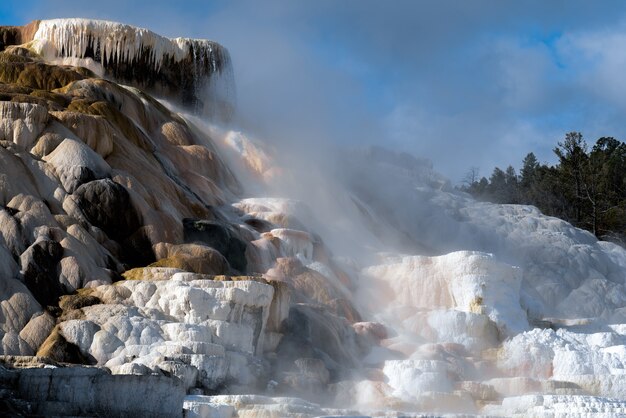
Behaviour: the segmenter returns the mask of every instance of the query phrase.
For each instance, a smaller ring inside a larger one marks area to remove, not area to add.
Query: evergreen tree
[[[539,193],[537,189],[537,185],[539,181],[539,171],[540,165],[535,155],[532,153],[527,154],[522,163],[522,168],[520,172],[519,187],[519,197],[521,202],[528,204],[532,204],[536,206],[539,206],[537,199]]]
[[[499,203],[506,203],[507,197],[507,190],[506,175],[504,171],[497,167],[496,167],[493,172],[489,180],[488,194],[493,201]]]
[[[535,182],[537,173],[537,169],[539,168],[539,163],[534,153],[530,152],[531,153],[527,154],[522,163],[522,168],[520,172],[520,187],[524,190],[529,189],[531,185]]]
[[[586,166],[588,161],[587,149],[587,145],[580,132],[568,132],[563,142],[558,142],[558,146],[553,150],[559,159],[559,167],[560,173],[559,180],[568,198],[572,204],[572,210],[565,214],[566,218],[578,226],[582,224],[584,208],[583,184]]]
[[[600,236],[624,229],[626,225],[625,209],[626,193],[626,144],[610,137],[601,137],[592,148],[589,159],[589,168],[585,184],[586,196],[591,207],[591,231]]]
[[[590,231],[600,238],[613,240],[626,246],[626,144],[611,137],[603,137],[598,139],[590,152],[581,133],[571,132],[553,149],[560,162],[554,166],[540,164],[532,152],[526,155],[523,161],[519,177],[511,165],[504,171],[496,166],[488,180],[484,177],[477,181],[477,169],[473,168],[464,189],[479,199],[484,199],[498,203],[518,203],[535,205],[546,215],[559,217]]]
[[[519,180],[514,168],[510,164],[505,171],[505,178],[506,186],[504,198],[504,201],[508,203],[520,203],[519,198]]]

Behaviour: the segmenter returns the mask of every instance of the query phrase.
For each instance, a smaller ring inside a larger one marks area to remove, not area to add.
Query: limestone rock
[[[327,277],[316,271],[303,266],[300,260],[295,257],[281,257],[276,259],[274,267],[267,271],[265,275],[270,280],[283,282],[289,286],[292,296],[292,300],[297,303],[318,304],[325,307],[331,311],[334,315],[341,316],[352,322],[360,320],[359,315],[348,299],[349,293],[340,287],[335,286],[334,282]]]
[[[392,294],[384,294],[385,300],[393,300],[398,304],[419,308],[435,309],[440,308],[452,308],[470,313],[485,314],[497,325],[499,332],[505,335],[511,335],[529,328],[526,316],[520,304],[520,292],[521,278],[520,273],[516,268],[495,261],[493,255],[471,252],[459,252],[437,257],[399,257],[390,259],[384,264],[371,267],[366,270],[366,275],[381,277],[390,287]]]
[[[19,222],[25,235],[27,240],[32,240],[49,235],[48,231],[53,231],[57,224],[51,212],[51,208],[46,205],[42,199],[37,197],[37,194],[32,195],[28,194],[18,193],[7,203],[7,207],[14,209],[16,212],[14,215],[15,219]]]
[[[48,312],[42,312],[34,315],[32,319],[23,327],[18,336],[27,343],[33,353],[36,353],[52,331],[55,325],[55,320]]]
[[[84,114],[76,112],[56,111],[51,114],[59,121],[48,127],[47,131],[51,137],[51,141],[57,141],[53,138],[57,136],[61,138],[72,138],[83,142],[91,149],[104,159],[113,153],[114,142],[121,140],[119,132],[109,120],[104,116]],[[50,153],[43,151],[46,154]]]
[[[228,415],[231,409],[219,409],[223,404],[235,408],[238,417],[251,417],[260,415],[267,416],[294,417],[321,416],[325,413],[320,406],[297,398],[281,397],[273,398],[265,396],[255,395],[219,395],[208,397],[188,397],[188,407],[192,410],[200,410],[202,404],[209,404],[211,413],[217,409],[218,413]]]
[[[80,348],[80,352],[83,356],[109,368],[116,373],[137,373],[162,370],[180,377],[188,389],[198,385],[212,390],[226,383],[253,386],[258,376],[254,370],[258,368],[254,355],[262,353],[267,322],[273,312],[271,308],[274,292],[273,287],[261,281],[246,280],[234,281],[218,281],[194,273],[175,273],[170,280],[136,280],[119,282],[116,286],[107,285],[96,287],[86,294],[63,297],[61,307],[75,313],[73,317],[65,313],[55,335],[49,338],[51,344],[43,344],[60,351],[65,347],[61,343],[66,342]]]
[[[11,276],[3,276],[0,280],[0,320],[1,318],[0,329],[3,334],[12,334],[13,338],[17,338],[19,333],[34,315],[41,311],[41,306],[21,281],[11,278]],[[3,354],[28,354],[21,352],[21,349],[16,350],[3,347]],[[29,345],[24,340],[24,347]],[[27,351],[31,351],[30,346]]]
[[[66,138],[49,154],[44,157],[45,161],[54,166],[67,193],[74,193],[79,186],[97,179],[101,179],[110,175],[111,169],[109,165],[105,162],[103,158],[90,148],[81,142],[72,139]]]
[[[189,395],[185,397],[183,406],[185,418],[230,418],[235,417],[236,409],[230,405],[214,403],[209,396],[195,395]]]
[[[626,413],[626,402],[612,399],[603,399],[591,396],[542,395],[524,395],[524,396],[505,398],[501,406],[489,406],[485,408],[484,413],[491,414],[504,415],[514,417],[532,416],[539,417],[550,417],[563,414],[572,417],[600,416],[605,417],[618,417]]]
[[[118,417],[131,415],[139,417],[158,417],[162,418],[179,415],[184,396],[184,388],[179,380],[162,376],[120,376],[112,375],[101,369],[78,367],[58,367],[56,368],[35,368],[20,370],[17,391],[20,397],[37,403],[40,409],[38,413],[44,416],[59,414],[88,415]]]
[[[37,139],[37,141],[35,144],[29,151],[38,158],[42,158],[51,153],[64,139],[61,135],[45,132]]]
[[[39,52],[49,59],[60,58],[70,58],[72,63],[89,67],[98,72],[105,73],[112,78],[176,98],[181,102],[189,106],[203,107],[195,92],[210,88],[213,97],[211,105],[228,114],[231,98],[227,95],[232,86],[232,71],[228,51],[215,42],[180,38],[168,39],[160,36],[148,30],[111,22],[80,19],[59,19],[39,22],[37,31],[33,36]],[[126,60],[133,61],[133,70],[129,71]],[[69,33],[82,40],[75,43]],[[96,50],[102,51],[99,56],[94,55]],[[140,78],[135,74],[144,74]]]
[[[26,248],[28,243],[27,237],[25,235],[22,227],[18,220],[11,214],[13,211],[9,209],[0,209],[0,242],[7,251],[12,254],[22,254]]]
[[[58,362],[82,364],[89,364],[90,360],[82,354],[78,346],[67,341],[64,336],[60,333],[58,328],[55,328],[45,341],[42,344],[37,352],[37,356],[46,357]]]
[[[23,103],[16,103],[4,101],[0,101],[0,140],[7,140],[13,142],[22,150],[26,150],[30,148],[47,123],[49,116],[46,107],[37,104]]]

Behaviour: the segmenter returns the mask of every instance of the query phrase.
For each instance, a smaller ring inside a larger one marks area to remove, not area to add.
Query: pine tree
[[[587,149],[587,145],[580,132],[568,132],[563,142],[558,142],[558,146],[553,150],[559,159],[559,168],[560,174],[559,179],[567,194],[566,195],[573,205],[572,213],[567,215],[568,220],[572,221],[579,226],[583,223],[583,211],[584,203],[583,186],[585,167],[588,161]]]
[[[488,194],[494,202],[501,203],[506,203],[507,197],[507,191],[506,176],[505,172],[498,167],[496,167],[492,173],[489,180]]]
[[[536,179],[537,171],[539,167],[539,163],[534,153],[530,152],[531,153],[527,154],[522,163],[522,168],[520,172],[520,186],[524,189],[529,189]]]
[[[507,203],[511,203],[515,204],[519,203],[519,180],[517,175],[513,166],[509,165],[505,172],[505,180],[506,184],[505,195],[505,200]]]
[[[598,236],[618,231],[623,231],[626,224],[625,216],[626,180],[626,145],[612,137],[602,137],[596,142],[589,156],[589,169],[584,183],[586,196],[591,208],[591,230]]]
[[[626,144],[611,137],[603,137],[597,140],[590,152],[580,132],[570,132],[565,135],[564,141],[558,143],[554,150],[560,161],[554,166],[540,164],[532,152],[526,155],[522,163],[519,177],[511,165],[504,171],[496,166],[488,180],[484,177],[477,181],[477,169],[473,168],[467,178],[471,184],[463,189],[476,197],[498,203],[514,203],[531,204],[539,208],[544,214],[559,217],[590,231],[600,238],[618,242],[626,247]]]

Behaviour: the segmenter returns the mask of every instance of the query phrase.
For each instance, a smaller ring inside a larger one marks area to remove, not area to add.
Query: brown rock
[[[46,339],[37,352],[37,356],[46,357],[58,362],[64,363],[87,364],[91,363],[88,358],[84,356],[76,345],[70,343],[60,334],[58,326],[53,329],[53,330],[49,337]]]
[[[39,348],[50,334],[55,325],[55,320],[48,312],[43,312],[35,316],[29,321],[19,334],[19,337],[25,341],[29,345],[33,352],[37,352]]]
[[[369,338],[377,342],[382,340],[388,338],[387,330],[384,325],[376,322],[359,322],[353,324],[353,328],[357,334],[367,338]]]
[[[182,245],[160,244],[155,251],[157,257],[164,256],[148,267],[165,267],[176,268],[185,271],[203,274],[214,274],[212,275],[227,274],[229,271],[229,265],[225,258],[216,250],[202,245],[194,244],[180,244]]]
[[[91,289],[84,289],[77,294],[71,295],[65,295],[60,298],[59,303],[59,307],[65,311],[73,310],[82,308],[87,306],[91,306],[97,304],[102,303],[98,297],[91,295]]]

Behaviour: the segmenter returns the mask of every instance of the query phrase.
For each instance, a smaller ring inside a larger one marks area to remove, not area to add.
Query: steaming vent
[[[22,43],[33,41],[29,46],[47,60],[57,63],[84,66],[100,76],[106,77],[147,90],[154,94],[174,99],[197,113],[202,113],[224,119],[231,115],[234,107],[234,79],[230,56],[227,49],[214,41],[185,38],[166,38],[149,30],[115,22],[85,19],[56,19],[33,22],[29,31],[22,31]]]

